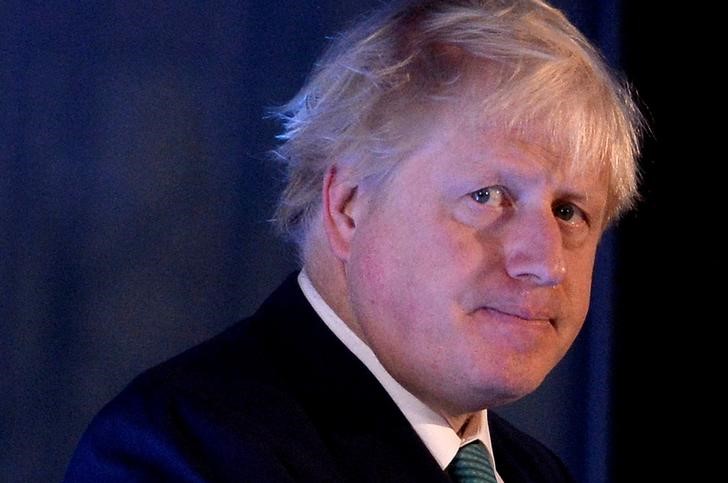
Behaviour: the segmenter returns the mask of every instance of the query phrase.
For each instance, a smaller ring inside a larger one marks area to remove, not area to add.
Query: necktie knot
[[[448,473],[453,480],[458,483],[497,483],[494,471],[491,462],[488,450],[482,442],[478,441],[474,441],[460,448],[455,457],[448,467]]]

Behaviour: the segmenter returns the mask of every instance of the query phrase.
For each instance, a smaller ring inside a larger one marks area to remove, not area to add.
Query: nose
[[[566,266],[564,258],[564,248],[561,228],[551,212],[521,217],[509,231],[508,238],[505,245],[505,254],[506,270],[512,278],[543,286],[556,286],[563,282],[566,272]]]

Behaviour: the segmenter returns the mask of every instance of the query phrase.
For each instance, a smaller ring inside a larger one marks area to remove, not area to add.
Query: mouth
[[[480,311],[484,312],[497,319],[509,322],[536,324],[537,325],[542,325],[546,324],[554,326],[555,324],[555,319],[549,315],[541,312],[533,311],[509,309],[503,309],[486,306],[478,309]]]

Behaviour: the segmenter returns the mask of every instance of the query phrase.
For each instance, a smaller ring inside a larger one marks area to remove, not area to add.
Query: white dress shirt
[[[488,449],[498,482],[504,483],[498,473],[493,455],[486,410],[477,413],[467,422],[461,438],[445,419],[431,409],[397,382],[382,365],[374,353],[341,319],[322,298],[303,270],[298,277],[298,282],[305,296],[318,315],[339,340],[360,360],[377,379],[394,401],[440,466],[444,470],[455,456],[460,447],[475,440],[480,440]]]

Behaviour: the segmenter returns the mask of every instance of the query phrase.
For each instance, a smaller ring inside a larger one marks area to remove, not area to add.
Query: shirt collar
[[[443,470],[450,463],[461,446],[475,440],[481,440],[488,449],[493,460],[493,455],[486,410],[481,411],[468,421],[461,438],[446,420],[426,405],[397,382],[382,365],[374,353],[343,321],[323,299],[311,282],[305,271],[301,271],[298,277],[298,282],[305,296],[321,319],[334,334],[368,369],[377,379],[387,392],[412,426]]]

